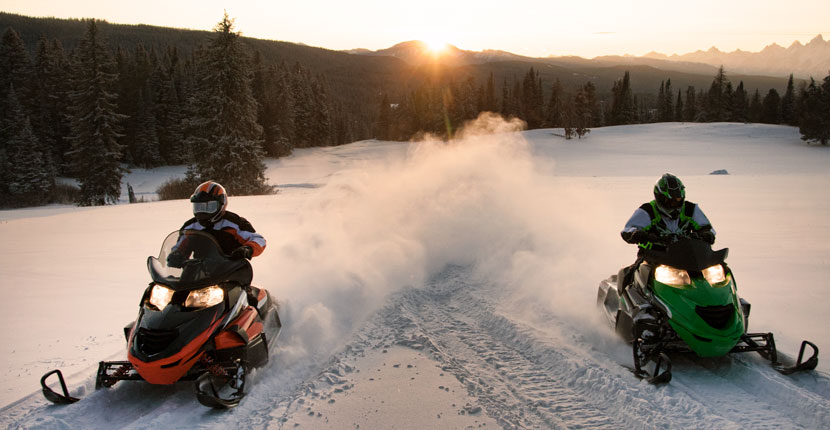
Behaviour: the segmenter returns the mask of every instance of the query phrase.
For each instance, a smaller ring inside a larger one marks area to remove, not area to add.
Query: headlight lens
[[[704,269],[702,273],[705,279],[712,285],[718,284],[723,282],[726,280],[725,271],[722,265],[718,264]]]
[[[677,269],[676,268],[664,265],[659,265],[655,270],[655,279],[659,282],[671,286],[686,286],[692,283],[688,274],[685,270]]]
[[[156,284],[153,288],[150,296],[149,303],[156,307],[157,309],[161,310],[165,308],[170,302],[175,291],[161,285]]]
[[[216,305],[222,302],[224,298],[224,291],[218,286],[214,285],[209,287],[204,288],[190,292],[185,302],[185,307],[200,308],[204,308]]]

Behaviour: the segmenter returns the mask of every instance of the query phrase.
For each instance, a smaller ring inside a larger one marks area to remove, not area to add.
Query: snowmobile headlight
[[[204,308],[213,306],[221,303],[224,299],[224,293],[223,289],[216,285],[215,285],[190,292],[185,302],[185,307],[198,308]]]
[[[721,264],[717,264],[707,268],[702,271],[704,277],[709,283],[711,285],[722,283],[726,280],[725,271]]]
[[[150,296],[149,303],[156,307],[159,311],[160,310],[164,309],[170,302],[175,291],[161,285],[156,284],[153,288]]]
[[[692,283],[687,271],[664,265],[658,265],[655,270],[655,279],[659,282],[671,286],[686,286]]]

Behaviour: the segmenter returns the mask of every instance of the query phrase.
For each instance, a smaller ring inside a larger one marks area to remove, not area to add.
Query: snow
[[[707,360],[676,357],[671,384],[657,388],[637,379],[623,366],[631,366],[631,350],[604,325],[594,305],[599,281],[634,260],[635,250],[620,239],[619,230],[636,207],[651,198],[651,186],[667,170],[684,179],[689,200],[699,203],[718,231],[717,246],[730,247],[729,262],[736,275],[739,294],[752,303],[750,331],[773,332],[780,351],[795,354],[802,338],[830,346],[830,319],[824,300],[830,264],[829,148],[804,145],[795,128],[765,125],[676,123],[598,128],[581,140],[563,140],[561,130],[510,131],[510,124],[484,124],[493,135],[475,135],[455,143],[362,141],[339,147],[298,150],[291,157],[267,161],[267,175],[280,192],[273,196],[231,197],[230,209],[246,217],[269,240],[265,254],[254,259],[255,284],[267,287],[282,305],[283,333],[267,367],[256,370],[250,395],[234,410],[218,414],[198,405],[189,382],[163,387],[124,381],[112,389],[92,390],[98,360],[125,358],[122,327],[135,317],[139,298],[147,284],[146,257],[157,253],[163,238],[190,216],[187,200],[126,204],[126,182],[149,201],[160,183],[184,173],[184,166],[133,171],[125,177],[121,205],[91,208],[60,206],[0,211],[0,325],[7,328],[0,335],[0,426],[8,428],[428,428],[830,428],[830,389],[827,359],[820,360],[818,371],[788,377],[780,375],[755,353]],[[49,405],[38,392],[41,374],[61,367],[80,403],[62,407]]]

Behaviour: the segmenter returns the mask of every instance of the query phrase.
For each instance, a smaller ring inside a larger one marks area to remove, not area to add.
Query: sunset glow
[[[423,38],[423,42],[425,43],[427,47],[434,55],[438,55],[442,54],[448,49],[449,44],[444,38],[438,37],[432,36],[434,37]]]
[[[101,0],[64,1],[54,0],[3,0],[2,11],[32,16],[66,18],[96,18],[123,24],[143,24],[210,31],[225,10],[245,36],[298,43],[335,50],[364,49],[380,50],[408,40],[426,40],[437,53],[448,42],[462,50],[496,49],[533,57],[575,55],[587,58],[603,55],[643,55],[651,51],[667,54],[682,54],[716,47],[728,53],[737,49],[756,53],[774,42],[786,48],[795,41],[806,43],[819,34],[830,40],[830,3],[826,0],[796,0],[789,2],[766,0],[724,2],[717,0],[701,0],[693,5],[675,0],[631,2],[624,7],[606,0],[589,2],[554,2],[538,0],[520,0],[507,7],[497,7],[491,2],[476,0],[441,1],[429,0],[402,4],[377,0],[301,2],[229,2],[225,0],[116,2]],[[681,19],[669,19],[666,11],[677,11]]]

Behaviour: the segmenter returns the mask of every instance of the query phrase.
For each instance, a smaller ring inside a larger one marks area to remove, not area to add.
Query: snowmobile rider
[[[634,269],[643,261],[643,251],[655,246],[662,247],[679,237],[694,237],[713,244],[715,240],[715,231],[708,219],[697,204],[685,200],[685,187],[678,177],[670,173],[664,173],[653,188],[654,200],[643,204],[634,212],[621,232],[622,239],[629,243],[639,245],[638,257],[634,264],[622,269],[619,278],[623,280],[621,285],[623,289],[629,282]]]
[[[195,190],[190,199],[192,203],[194,217],[185,222],[180,230],[193,230],[204,231],[212,235],[218,242],[224,253],[235,259],[245,258],[250,259],[261,254],[266,246],[266,240],[262,235],[257,233],[251,224],[244,218],[227,210],[228,202],[227,194],[223,186],[213,181],[208,181],[199,185]],[[174,251],[168,255],[167,262],[170,267],[180,267],[186,259],[184,253]]]

